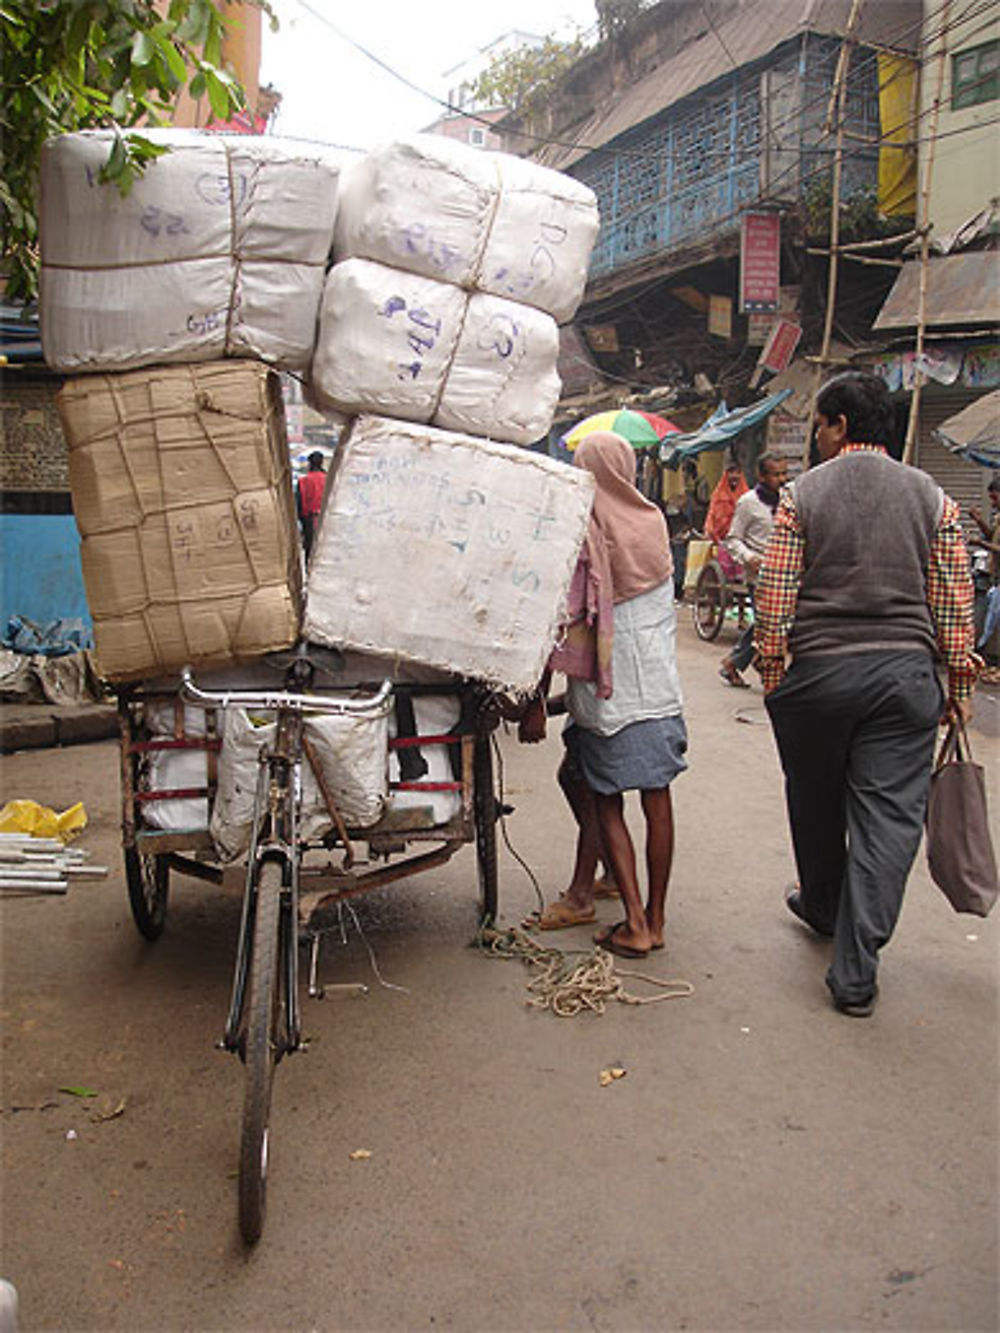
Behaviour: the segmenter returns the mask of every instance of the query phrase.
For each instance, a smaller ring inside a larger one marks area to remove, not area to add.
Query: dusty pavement
[[[390,989],[379,985],[359,936],[328,947],[325,979],[368,981],[367,997],[305,1002],[311,1049],[280,1067],[275,1090],[269,1211],[263,1242],[248,1256],[237,1241],[234,1179],[241,1086],[238,1062],[213,1050],[223,1020],[239,901],[191,881],[176,881],[167,934],[150,947],[132,929],[119,864],[116,746],[109,742],[5,757],[1,792],[63,806],[83,797],[92,821],[82,843],[114,869],[108,881],[75,886],[66,899],[0,902],[3,931],[3,1274],[19,1286],[22,1330],[680,1330],[991,1330],[997,1328],[998,1208],[997,916],[986,922],[954,916],[918,859],[897,937],[884,956],[880,1008],[868,1022],[835,1015],[823,987],[826,947],[807,936],[780,903],[791,869],[779,776],[759,692],[726,690],[714,674],[722,645],[701,645],[684,622],[681,638],[693,767],[676,785],[678,847],[669,906],[667,951],[643,970],[693,982],[694,997],[567,1020],[524,1009],[526,975],[520,963],[489,961],[467,947],[474,924],[474,859],[470,848],[444,868],[359,901],[359,919]],[[529,749],[504,741],[509,836],[550,894],[564,882],[573,834],[552,782],[560,743]],[[976,735],[997,809],[1000,696],[979,694]],[[504,851],[501,886],[504,917],[513,923],[535,903],[530,881]],[[96,1090],[115,1119],[92,1121],[92,1105],[58,1089],[74,1085]],[[602,1089],[598,1071],[618,1062],[628,1075]],[[549,937],[568,948],[587,946],[583,929]]]

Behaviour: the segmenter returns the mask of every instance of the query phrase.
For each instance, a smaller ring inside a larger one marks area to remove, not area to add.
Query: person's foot
[[[856,1018],[867,1018],[872,1016],[878,994],[877,985],[868,996],[861,999],[850,1000],[841,998],[833,995],[833,1006],[839,1013]]]
[[[562,895],[544,908],[535,921],[539,930],[552,930],[565,929],[584,924],[589,924],[596,920],[596,912],[593,902],[582,902],[567,895]]]
[[[825,939],[833,938],[833,932],[819,927],[806,916],[803,906],[799,888],[795,886],[786,892],[785,905],[794,916],[816,934]]]
[[[647,908],[646,915],[647,929],[649,934],[650,942],[650,950],[655,951],[664,949],[664,924],[662,920],[654,921]]]
[[[730,686],[737,688],[750,688],[749,683],[745,681],[739,672],[727,658],[723,660],[719,668],[718,673],[721,679]]]
[[[624,958],[644,958],[650,951],[651,946],[647,932],[636,934],[632,932],[627,921],[621,921],[596,932],[592,938],[595,944],[611,953]]]
[[[593,898],[598,899],[619,899],[619,891],[612,875],[607,871],[593,882]]]

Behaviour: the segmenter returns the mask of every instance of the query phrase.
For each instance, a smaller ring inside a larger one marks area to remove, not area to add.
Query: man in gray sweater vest
[[[818,933],[835,939],[827,981],[836,1008],[850,1016],[867,1017],[875,1006],[879,949],[891,938],[921,834],[937,726],[945,712],[967,718],[979,663],[973,652],[973,590],[958,508],[925,473],[891,460],[884,447],[892,432],[892,407],[883,383],[874,376],[852,371],[829,380],[817,398],[817,443],[822,462],[784,489],[757,588],[756,649],[769,712],[786,780],[786,797],[799,883],[786,899],[790,911]],[[934,665],[938,657],[947,669],[948,695],[945,701]]]

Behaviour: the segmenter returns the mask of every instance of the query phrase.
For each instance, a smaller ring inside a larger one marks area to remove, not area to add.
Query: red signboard
[[[777,312],[779,308],[780,264],[780,216],[776,213],[745,213],[742,220],[740,261],[740,314]]]
[[[775,324],[760,357],[759,365],[775,373],[783,371],[790,364],[801,335],[801,327],[796,323],[786,319],[780,319]]]

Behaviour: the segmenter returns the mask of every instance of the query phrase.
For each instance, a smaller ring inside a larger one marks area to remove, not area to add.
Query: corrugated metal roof
[[[564,169],[615,138],[734,70],[734,59],[741,68],[763,58],[785,42],[807,31],[823,35],[842,36],[848,20],[851,0],[740,0],[737,11],[711,25],[706,18],[705,31],[638,81],[592,113],[575,134],[576,141],[586,147],[549,146],[536,157],[550,167]],[[858,33],[860,41],[907,51],[915,50],[922,18],[921,0],[880,0],[863,8]]]
[[[925,319],[928,326],[1000,322],[1000,259],[995,251],[969,251],[931,259],[928,264],[925,306]],[[875,330],[916,327],[918,314],[920,263],[915,261],[903,265],[873,325]]]

